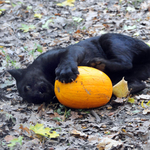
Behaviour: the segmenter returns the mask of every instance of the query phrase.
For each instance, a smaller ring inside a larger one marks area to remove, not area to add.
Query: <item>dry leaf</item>
[[[150,95],[145,94],[147,95],[142,94],[138,96],[136,96],[137,99],[141,99],[148,100],[150,99]]]
[[[117,147],[118,150],[118,146],[119,148],[122,144],[122,142],[121,141],[117,141],[106,137],[107,138],[103,138],[97,146],[98,149],[101,150],[111,150],[109,149]]]
[[[1,0],[0,3],[1,4],[5,3],[5,1]]]
[[[17,138],[11,135],[8,135],[4,138],[6,142],[9,142],[15,138]]]
[[[58,3],[57,6],[74,6],[74,4],[75,0],[67,0],[61,3]]]
[[[30,135],[30,131],[29,128],[25,127],[22,126],[24,125],[20,125],[19,129],[22,129],[20,130],[25,131]]]
[[[34,14],[34,17],[40,19],[42,18],[42,15],[40,14]]]
[[[87,138],[88,136],[88,135],[79,131],[75,129],[70,132],[72,135],[83,137]]]
[[[124,80],[124,76],[123,79],[117,83],[117,84],[113,86],[113,94],[117,97],[121,97],[119,98],[123,97],[126,97],[127,96],[129,92],[128,88],[127,81]]]
[[[150,113],[150,109],[144,109],[143,112],[143,114],[147,114]]]

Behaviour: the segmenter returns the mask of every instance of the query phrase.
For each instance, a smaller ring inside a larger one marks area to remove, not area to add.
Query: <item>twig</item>
[[[102,120],[100,118],[94,110],[91,110],[91,114],[96,118],[96,122],[98,123]]]

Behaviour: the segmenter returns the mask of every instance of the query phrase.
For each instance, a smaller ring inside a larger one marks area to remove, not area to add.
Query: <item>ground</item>
[[[97,149],[112,150],[116,149],[127,150],[133,149],[136,150],[149,150],[150,144],[150,90],[149,86],[150,80],[147,80],[147,88],[141,92],[123,99],[112,100],[105,106],[94,109],[80,110],[67,108],[60,104],[51,104],[47,105],[43,104],[39,105],[30,104],[23,102],[21,97],[19,97],[14,80],[7,71],[7,69],[14,68],[23,68],[30,64],[40,54],[48,50],[58,46],[64,47],[84,39],[109,32],[120,33],[128,35],[142,40],[147,43],[150,43],[150,5],[149,1],[135,0],[128,1],[124,0],[117,1],[113,0],[77,0],[73,2],[73,0],[68,0],[68,3],[62,3],[62,0],[49,1],[45,0],[14,0],[12,1],[0,0],[0,87],[0,150],[6,149],[25,150],[33,149],[40,150],[52,149],[61,150],[93,150]],[[49,133],[50,127],[52,129]]]

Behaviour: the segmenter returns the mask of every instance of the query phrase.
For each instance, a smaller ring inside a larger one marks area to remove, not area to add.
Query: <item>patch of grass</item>
[[[11,150],[12,150],[14,146],[18,143],[21,145],[22,145],[22,141],[23,137],[21,136],[17,137],[19,138],[15,138],[9,142],[12,142],[6,146],[10,147]]]
[[[65,118],[69,118],[70,115],[71,117],[71,109],[67,110],[66,108],[65,110]]]
[[[73,25],[75,25],[76,29],[77,28],[79,24],[83,21],[83,18],[77,17],[73,17],[72,16],[73,22],[74,20]]]
[[[35,43],[33,49],[30,51],[28,51],[28,46],[24,46],[24,49],[29,52],[28,53],[30,56],[31,54],[33,58],[34,58],[38,57],[35,55],[35,51],[37,51],[41,53],[43,52],[42,47],[40,44]]]
[[[60,104],[59,107],[57,110],[55,110],[59,115],[64,115],[64,118],[69,118],[69,116],[71,116],[71,109],[69,109],[63,105]],[[57,119],[59,119],[57,118]],[[58,120],[57,121],[58,121]]]
[[[21,25],[22,27],[18,29],[20,29],[24,32],[27,32],[32,30],[36,28],[34,25],[32,25],[23,24]]]
[[[136,8],[136,7],[140,6],[140,4],[145,0],[134,0],[130,1],[132,5]]]
[[[58,117],[54,117],[53,120],[55,121],[59,121],[57,122],[63,121]]]
[[[72,17],[74,21],[75,22],[80,23],[83,19],[79,17]]]
[[[86,30],[86,29],[85,25],[82,29],[82,30]]]
[[[66,28],[70,28],[70,27],[76,30],[77,30],[78,26],[80,25],[83,20],[83,18],[77,17],[72,17],[72,21],[67,23],[65,27]]]
[[[5,52],[3,48],[0,48],[5,56],[6,57],[7,67],[10,62],[12,65],[13,66],[16,68],[18,68],[16,66],[16,62],[10,58],[11,57],[7,54]]]

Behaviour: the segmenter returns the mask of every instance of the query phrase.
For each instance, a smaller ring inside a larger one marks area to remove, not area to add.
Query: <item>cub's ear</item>
[[[14,69],[10,70],[7,70],[16,80],[17,81],[21,80],[24,73],[25,73],[25,69]]]

